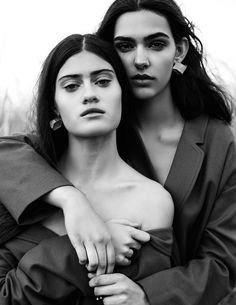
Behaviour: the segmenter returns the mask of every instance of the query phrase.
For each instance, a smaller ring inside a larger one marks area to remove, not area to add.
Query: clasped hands
[[[104,223],[96,213],[91,209],[86,207],[86,210],[72,211],[64,211],[66,229],[69,237],[77,253],[79,259],[79,263],[86,265],[88,271],[88,275],[90,279],[89,285],[94,288],[94,292],[96,296],[103,296],[103,303],[110,305],[116,304],[123,305],[148,305],[143,289],[137,284],[123,274],[116,273],[112,273],[114,268],[115,264],[126,266],[130,264],[134,249],[139,250],[142,244],[149,241],[151,235],[139,229],[140,225],[130,220],[124,219],[115,219]]]

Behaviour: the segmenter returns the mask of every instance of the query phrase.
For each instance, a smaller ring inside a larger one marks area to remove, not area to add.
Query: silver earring
[[[54,131],[58,129],[62,126],[62,121],[60,117],[56,117],[58,118],[53,119],[49,122],[50,124],[51,129]]]
[[[173,71],[177,73],[178,74],[184,75],[183,74],[185,71],[187,67],[187,66],[183,64],[180,62],[175,62],[173,66]]]

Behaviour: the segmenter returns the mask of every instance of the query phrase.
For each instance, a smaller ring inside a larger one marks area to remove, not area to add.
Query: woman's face
[[[55,98],[56,108],[62,119],[64,125],[70,134],[81,137],[89,137],[105,135],[116,129],[120,121],[121,113],[121,89],[112,66],[107,62],[98,56],[88,51],[83,51],[74,55],[67,60],[60,70],[57,77],[56,82]]]
[[[151,99],[156,97],[168,88],[176,53],[176,45],[169,25],[166,18],[150,11],[142,10],[143,11],[125,13],[119,17],[116,23],[114,33],[114,45],[124,64],[130,81],[131,86],[136,97],[140,99]]]

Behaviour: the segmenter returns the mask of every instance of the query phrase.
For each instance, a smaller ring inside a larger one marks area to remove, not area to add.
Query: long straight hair
[[[127,85],[128,81],[126,73],[122,63],[117,53],[111,44],[99,38],[95,35],[88,34],[84,35],[74,34],[67,37],[54,47],[54,48],[49,54],[44,62],[38,82],[38,91],[36,97],[36,108],[35,112],[36,120],[36,132],[38,144],[37,149],[40,154],[52,165],[56,168],[58,160],[68,146],[68,133],[64,126],[55,131],[50,128],[50,121],[55,118],[55,93],[56,79],[60,69],[70,57],[85,50],[90,52],[100,57],[109,63],[113,67],[122,91],[122,110],[121,121],[117,130],[117,140],[118,142],[127,129],[132,116],[131,104],[127,101],[133,97],[129,87]]]
[[[98,36],[113,44],[114,32],[115,26],[118,18],[125,13],[130,12],[135,12],[143,10],[147,10],[160,15],[164,16],[167,20],[176,43],[180,42],[183,37],[187,37],[189,44],[189,50],[183,62],[188,67],[183,75],[172,74],[170,82],[173,99],[176,106],[185,120],[193,119],[202,114],[206,114],[213,118],[217,118],[230,124],[232,118],[233,108],[232,97],[211,79],[206,70],[204,63],[203,46],[200,40],[196,35],[194,31],[194,26],[182,13],[178,5],[172,0],[115,0],[106,13],[97,32]]]

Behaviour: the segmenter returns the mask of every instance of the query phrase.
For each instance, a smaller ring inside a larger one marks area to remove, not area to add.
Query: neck
[[[118,164],[120,160],[117,149],[116,142],[116,132],[111,132],[110,134],[102,137],[84,138],[80,138],[72,136],[69,136],[69,141],[68,148],[59,163],[59,168],[62,172],[64,176],[76,186],[82,190],[91,185],[96,181],[96,186],[100,182],[98,181],[106,183],[111,180],[114,174],[115,169]]]
[[[177,108],[175,107],[171,93],[170,88],[166,88],[162,93],[152,99],[149,99],[140,101],[140,107],[138,110],[138,118],[140,125],[140,130],[158,130],[166,127],[170,127],[182,120],[181,116]]]

